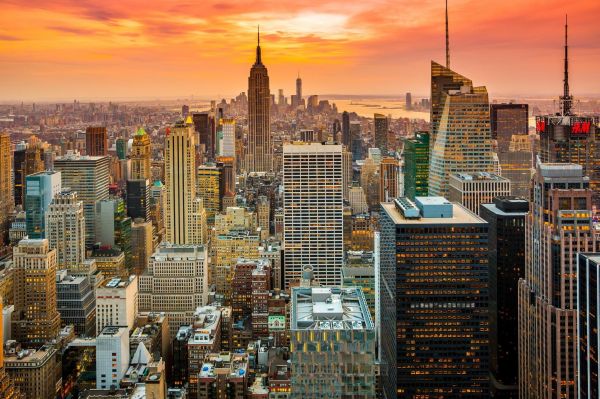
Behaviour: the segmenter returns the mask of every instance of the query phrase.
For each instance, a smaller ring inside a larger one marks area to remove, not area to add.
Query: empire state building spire
[[[255,65],[262,65],[261,53],[260,42],[260,26],[258,26],[257,39],[256,58]]]

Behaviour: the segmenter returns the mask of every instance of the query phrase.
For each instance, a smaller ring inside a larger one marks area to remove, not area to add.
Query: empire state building
[[[260,34],[258,34],[258,44],[256,50],[256,60],[250,71],[250,75],[248,81],[248,111],[249,123],[248,146],[248,152],[246,156],[246,167],[248,172],[264,172],[272,170],[272,156],[273,152],[270,128],[270,100],[269,79],[267,69],[263,64],[261,59]]]

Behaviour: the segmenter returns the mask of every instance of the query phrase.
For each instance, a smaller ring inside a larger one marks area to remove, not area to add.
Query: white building
[[[505,178],[495,174],[484,172],[478,172],[474,173],[458,173],[450,175],[448,198],[449,201],[459,203],[479,216],[479,209],[481,204],[493,202],[493,198],[499,196],[510,196],[511,185],[509,180]]]
[[[236,123],[234,119],[225,118],[221,120],[222,130],[222,138],[220,138],[219,149],[219,155],[226,157],[234,157],[235,159],[236,154],[235,137]]]
[[[208,303],[208,267],[207,252],[203,246],[189,245],[178,245],[163,243],[157,249],[150,259],[147,270],[139,278],[139,312],[163,312],[168,316],[171,335],[175,336],[181,325],[192,323],[195,309]]]
[[[349,199],[350,205],[352,209],[352,214],[360,214],[364,213],[368,211],[368,206],[365,194],[363,188],[359,186],[355,186],[350,188],[349,193]]]
[[[310,143],[308,144],[289,144],[283,146],[283,196],[284,218],[284,262],[286,270],[283,287],[288,288],[291,281],[299,278],[303,269],[308,265],[313,268],[316,279],[324,285],[339,285],[341,281],[341,271],[343,260],[343,145]]]
[[[46,219],[46,237],[49,242],[50,248],[57,250],[57,263],[59,268],[63,268],[72,271],[80,271],[85,257],[85,219],[84,215],[83,202],[79,200],[76,191],[65,190],[56,194],[45,215]]]
[[[96,339],[96,389],[109,389],[113,386],[118,388],[121,380],[126,372],[129,365],[130,356],[129,339],[129,331],[127,327],[122,327],[108,326],[103,329]]]
[[[134,326],[135,318],[137,313],[138,299],[138,276],[132,274],[128,279],[112,278],[104,280],[96,289],[96,332],[99,333],[107,326],[112,326],[127,327],[130,331]]]

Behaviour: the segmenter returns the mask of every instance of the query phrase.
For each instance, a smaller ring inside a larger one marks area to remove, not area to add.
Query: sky
[[[84,99],[102,100],[180,98],[229,98],[247,89],[249,68],[254,61],[257,25],[260,25],[263,62],[268,68],[272,94],[282,87],[286,95],[292,94],[297,73],[303,78],[304,94],[351,94],[400,95],[410,90],[414,96],[429,94],[430,60],[445,61],[444,0],[257,0],[247,1],[211,0],[0,0],[0,101],[40,101]],[[598,67],[600,63],[600,0],[449,0],[451,68],[472,79],[475,85],[485,85],[493,96],[558,96],[562,89],[564,22],[565,12],[569,14],[570,71],[572,93],[579,96],[600,94]]]

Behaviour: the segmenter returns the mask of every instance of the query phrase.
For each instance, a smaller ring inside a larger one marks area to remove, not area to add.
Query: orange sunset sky
[[[272,93],[281,88],[291,95],[298,70],[303,78],[305,94],[401,94],[409,90],[418,96],[428,94],[430,59],[444,62],[444,0],[304,0],[300,1],[278,0],[233,1],[227,0],[102,0],[0,0],[0,101],[99,99],[105,100],[173,98],[193,95],[198,98],[229,97],[247,89],[248,71],[253,62],[256,42],[256,26],[260,23],[263,60],[270,72]],[[569,14],[571,89],[575,96],[600,94],[600,0],[450,0],[451,68],[488,87],[493,96],[527,95],[558,96],[562,88],[563,26],[565,13]]]

